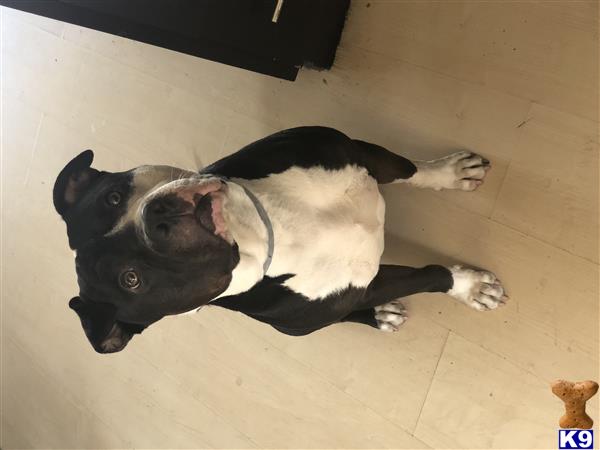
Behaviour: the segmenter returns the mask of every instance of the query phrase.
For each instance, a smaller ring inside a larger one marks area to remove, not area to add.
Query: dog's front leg
[[[431,265],[421,268],[416,268],[392,265],[381,265],[376,276],[367,287],[363,302],[357,310],[342,320],[364,323],[375,326],[384,331],[395,331],[407,318],[405,310],[399,299],[411,295],[424,292],[443,292],[470,307],[479,311],[486,311],[494,309],[504,304],[507,298],[502,285],[495,275],[490,272],[465,268],[457,265],[449,268],[438,265]]]

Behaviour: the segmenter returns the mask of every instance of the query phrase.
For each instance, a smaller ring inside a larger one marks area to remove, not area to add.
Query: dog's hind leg
[[[358,140],[352,140],[356,146],[358,158],[360,162],[368,171],[371,176],[376,179],[379,184],[386,184],[401,181],[406,181],[412,178],[417,172],[417,166],[410,160],[400,155],[394,153],[378,145]]]
[[[353,322],[365,324],[387,332],[397,331],[402,324],[407,320],[406,310],[399,300],[395,300],[379,306],[362,310],[354,311],[343,318],[340,322]]]
[[[375,308],[368,308],[366,309],[354,311],[343,318],[339,322],[349,322],[362,323],[373,327],[378,328],[378,324],[375,318]]]
[[[429,161],[413,161],[392,152],[378,145],[358,140],[353,140],[365,152],[362,156],[363,163],[370,173],[380,184],[395,183],[407,183],[413,186],[438,190],[445,189],[454,189],[472,191],[482,184],[487,171],[491,168],[490,161],[472,152],[465,151],[452,154],[443,158]]]

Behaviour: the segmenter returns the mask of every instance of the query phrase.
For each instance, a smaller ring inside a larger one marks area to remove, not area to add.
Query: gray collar
[[[264,224],[267,231],[268,241],[268,246],[267,257],[263,265],[263,272],[266,276],[267,271],[270,266],[272,259],[274,248],[274,236],[273,227],[269,217],[266,211],[261,203],[255,195],[246,187],[240,184],[249,198],[250,198],[254,205],[260,218]]]
[[[245,192],[252,202],[261,220],[265,226],[267,232],[268,242],[267,257],[263,264],[263,273],[265,276],[271,264],[274,250],[274,233],[272,224],[268,215],[262,204],[254,194],[254,193],[242,184],[237,184],[243,188]],[[230,180],[226,177],[218,175],[212,175],[228,183]]]

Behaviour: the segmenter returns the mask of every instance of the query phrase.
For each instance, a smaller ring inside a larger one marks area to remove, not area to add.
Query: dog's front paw
[[[503,286],[493,273],[486,271],[475,270],[456,265],[450,268],[453,279],[453,286],[448,292],[449,295],[474,309],[481,311],[485,311],[495,309],[505,304],[508,298],[505,294]]]
[[[399,300],[396,300],[391,302],[375,307],[375,317],[379,329],[383,331],[390,332],[398,331],[399,328],[408,318],[404,307]]]
[[[435,190],[448,189],[455,189],[467,191],[472,191],[482,184],[487,171],[491,168],[490,162],[481,156],[471,152],[463,151],[448,156],[440,159],[430,161],[416,162],[417,171],[409,181],[416,186],[430,188]]]

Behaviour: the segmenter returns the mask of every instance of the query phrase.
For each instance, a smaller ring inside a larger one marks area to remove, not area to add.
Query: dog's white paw
[[[448,292],[449,295],[474,309],[481,311],[485,311],[495,309],[505,304],[508,298],[505,294],[503,286],[493,273],[486,271],[475,270],[456,265],[450,268],[453,279],[453,287]]]
[[[390,332],[398,331],[399,328],[408,318],[404,307],[399,300],[396,300],[391,302],[375,307],[375,317],[379,329],[383,331]]]
[[[422,187],[431,188],[435,190],[448,189],[455,189],[467,191],[472,191],[482,184],[487,171],[491,168],[490,162],[481,156],[472,152],[462,151],[445,157],[440,159],[429,161],[418,161],[414,162],[417,168],[417,172],[408,181],[415,186]]]

